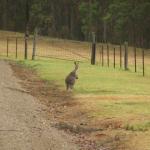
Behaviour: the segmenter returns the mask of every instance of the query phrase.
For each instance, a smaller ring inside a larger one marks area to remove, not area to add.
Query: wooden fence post
[[[122,45],[120,43],[120,68],[122,68]]]
[[[18,56],[18,38],[16,36],[16,60]]]
[[[9,55],[9,38],[7,36],[7,58]]]
[[[109,68],[109,44],[107,44],[107,64]]]
[[[24,17],[26,17],[25,24],[25,51],[24,58],[27,59],[28,57],[28,44],[29,30],[29,26],[30,12],[30,8],[29,4],[30,6],[29,2],[31,1],[27,0],[26,0],[26,4],[25,11],[26,16]]]
[[[95,65],[96,55],[96,37],[94,31],[92,34],[92,47],[91,60],[91,64],[94,65]]]
[[[102,66],[104,66],[104,47],[102,43]]]
[[[114,47],[114,69],[116,66],[116,49]]]
[[[143,72],[143,76],[145,76],[145,52],[143,47],[142,52],[142,64]]]
[[[136,54],[137,56],[136,50],[136,46],[134,46],[134,55],[135,67],[135,72],[137,72],[137,59],[135,58],[137,58]]]
[[[25,35],[25,48],[24,59],[27,59],[28,55],[28,37],[29,36]]]
[[[124,43],[125,49],[124,62],[124,66],[125,70],[128,70],[128,42],[126,42]]]
[[[100,66],[101,64],[101,47],[99,50],[99,56]]]
[[[35,59],[36,51],[36,40],[38,31],[37,28],[35,28],[33,42],[33,46],[32,59],[33,61]]]

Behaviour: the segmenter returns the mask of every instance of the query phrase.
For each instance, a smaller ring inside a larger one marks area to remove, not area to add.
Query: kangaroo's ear
[[[75,62],[77,61],[74,62],[75,65],[79,65],[79,61]]]

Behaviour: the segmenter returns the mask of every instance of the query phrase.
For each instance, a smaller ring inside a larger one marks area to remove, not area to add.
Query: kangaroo
[[[75,84],[76,79],[78,79],[78,77],[76,73],[77,69],[78,71],[79,63],[75,62],[74,61],[75,67],[75,69],[71,72],[69,73],[65,80],[66,88],[66,90],[73,89],[73,88]]]

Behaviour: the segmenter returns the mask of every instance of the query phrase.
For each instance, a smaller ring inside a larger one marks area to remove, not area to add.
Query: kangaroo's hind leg
[[[69,89],[69,85],[70,84],[66,83],[66,88],[67,92]]]
[[[71,91],[72,89],[73,91],[74,86],[72,83],[70,86]]]

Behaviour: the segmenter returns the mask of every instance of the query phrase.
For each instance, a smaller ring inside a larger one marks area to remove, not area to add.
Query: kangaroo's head
[[[75,66],[74,72],[75,71],[77,71],[79,67],[79,62],[74,62]]]
[[[70,73],[72,77],[73,76],[77,79],[78,79],[78,75],[76,73],[77,69],[78,71],[79,63],[78,62],[74,62],[75,68],[75,69]]]

